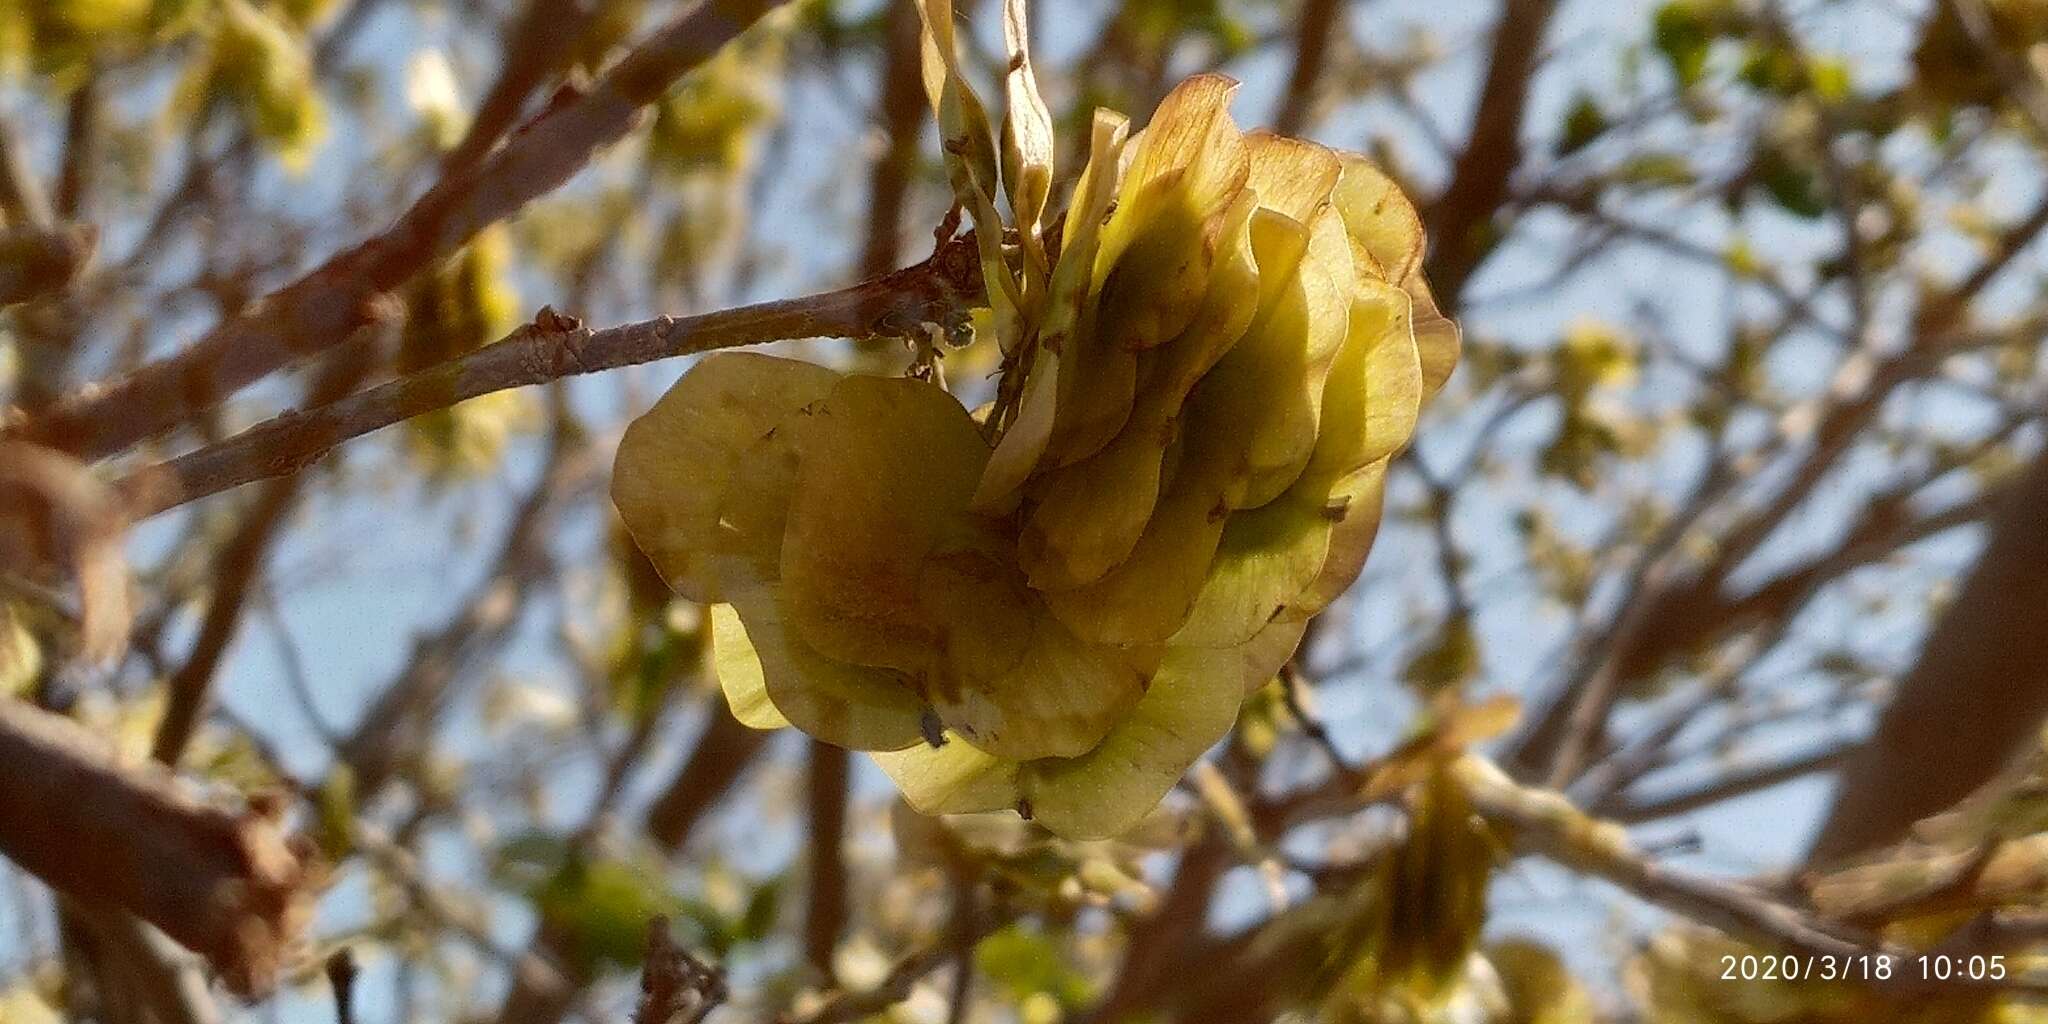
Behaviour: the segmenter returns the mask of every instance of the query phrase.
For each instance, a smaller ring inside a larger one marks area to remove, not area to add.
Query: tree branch
[[[1846,762],[1853,747],[1834,742],[1814,750],[1776,761],[1742,766],[1672,791],[1633,797],[1620,795],[1594,808],[1608,818],[1622,824],[1634,824],[1668,818],[1770,788],[1809,775],[1832,770]]]
[[[1272,129],[1276,134],[1293,137],[1304,136],[1316,104],[1317,85],[1327,62],[1333,40],[1346,38],[1347,28],[1340,17],[1347,7],[1336,0],[1304,0],[1300,11],[1293,68],[1275,113]]]
[[[594,0],[532,0],[506,30],[499,73],[479,104],[459,143],[443,157],[444,170],[467,170],[485,156],[513,124],[534,93],[569,66],[576,53],[576,45],[587,34],[602,4]]]
[[[835,291],[681,318],[665,317],[595,331],[545,307],[535,322],[467,355],[305,412],[287,412],[223,441],[130,474],[118,485],[137,520],[252,481],[296,473],[344,442],[404,420],[486,394],[583,374],[719,349],[814,337],[865,337],[900,333],[923,321],[952,322],[976,293],[972,241],[956,239],[925,263]]]
[[[1503,14],[1496,26],[1483,85],[1465,150],[1455,163],[1451,182],[1429,211],[1428,224],[1437,247],[1426,271],[1447,309],[1454,310],[1467,279],[1492,248],[1493,220],[1507,196],[1509,178],[1522,161],[1522,120],[1546,29],[1556,8],[1556,0],[1503,0]]]
[[[642,996],[633,1014],[633,1024],[698,1024],[726,999],[726,984],[722,974],[674,944],[666,917],[657,916],[649,921],[641,982]]]
[[[389,304],[388,293],[435,261],[456,251],[484,227],[515,214],[530,201],[566,183],[599,149],[621,140],[637,123],[641,109],[774,7],[781,0],[703,0],[628,55],[585,94],[549,108],[490,157],[437,183],[386,231],[337,256],[229,320],[177,355],[152,363],[106,385],[89,388],[53,405],[45,414],[6,433],[88,458],[108,456],[163,432],[270,373],[338,344]]]
[[[8,783],[0,788],[0,852],[55,889],[80,900],[131,912],[207,958],[234,991],[245,996],[267,993],[274,984],[288,943],[295,939],[311,913],[311,856],[259,814],[232,814],[200,804],[179,790],[168,772],[154,765],[122,766],[97,737],[67,719],[16,701],[0,701],[0,763],[8,767]]]
[[[848,919],[848,873],[842,848],[845,838],[849,782],[850,754],[843,748],[815,741],[810,744],[806,792],[809,827],[809,881],[803,930],[803,948],[806,959],[825,979],[833,977],[832,957]]]
[[[1633,849],[1619,826],[1587,816],[1555,792],[1518,785],[1487,763],[1469,756],[1458,764],[1458,776],[1471,792],[1476,809],[1483,816],[1513,828],[1516,845],[1571,868],[1604,879],[1642,899],[1738,937],[1765,942],[1777,948],[1815,955],[1853,957],[1888,952],[1874,940],[1812,917],[1739,883],[1688,874],[1654,863]]]
[[[1989,540],[1955,600],[1940,617],[1868,743],[1843,767],[1841,788],[1809,855],[1813,863],[1825,863],[1876,847],[1903,835],[1910,823],[1953,804],[1987,781],[2029,740],[2048,711],[2048,622],[2038,611],[2048,604],[2048,534],[2041,529],[2041,516],[2048,507],[2048,455],[2042,455],[2006,493],[1990,524]]]

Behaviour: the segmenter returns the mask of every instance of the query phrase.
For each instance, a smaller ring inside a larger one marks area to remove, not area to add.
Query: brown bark
[[[813,740],[807,776],[807,814],[809,821],[809,882],[803,931],[804,958],[825,978],[833,977],[832,957],[848,919],[848,873],[842,849],[845,840],[849,783],[850,755],[845,749]]]
[[[1871,738],[1842,768],[1840,789],[1808,856],[1814,864],[1835,861],[1901,838],[1913,822],[1951,805],[1987,781],[2033,738],[2048,711],[2048,528],[2048,455],[2043,456],[2011,487],[1990,524],[1986,547],[1955,601],[1934,626],[1915,665],[1882,715]]]
[[[1455,311],[1466,280],[1490,251],[1494,240],[1494,220],[1508,196],[1509,178],[1521,162],[1523,118],[1545,31],[1556,8],[1556,0],[1504,0],[1502,15],[1497,24],[1468,143],[1455,165],[1451,182],[1429,211],[1428,223],[1435,249],[1427,268],[1428,278],[1448,310]]]
[[[311,856],[265,816],[231,813],[199,803],[176,786],[170,773],[151,763],[124,767],[97,737],[71,721],[16,701],[0,701],[0,765],[6,765],[6,783],[0,786],[0,852],[59,892],[81,901],[133,913],[207,959],[236,993],[256,996],[273,988],[288,944],[298,935],[311,913]]]

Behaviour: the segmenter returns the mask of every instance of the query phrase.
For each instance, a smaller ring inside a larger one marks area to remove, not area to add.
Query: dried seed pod
[[[950,4],[926,0],[926,72],[958,201],[974,216],[1006,376],[997,403],[974,416],[932,381],[838,374],[807,363],[737,353],[707,356],[625,435],[613,492],[626,527],[679,594],[712,604],[715,663],[736,717],[758,728],[790,724],[826,741],[869,751],[919,811],[942,813],[1014,808],[1067,837],[1108,836],[1133,826],[1234,723],[1240,703],[1290,657],[1307,623],[1357,577],[1377,527],[1386,468],[1456,356],[1456,330],[1438,315],[1419,276],[1420,220],[1396,187],[1361,158],[1305,142],[1240,131],[1226,111],[1236,83],[1208,74],[1181,83],[1127,146],[1123,117],[1099,111],[1057,251],[1035,237],[1052,145],[1029,68],[1017,0],[1006,10],[1012,58],[1000,147],[953,56]],[[1022,224],[997,220],[996,196],[1007,195]]]

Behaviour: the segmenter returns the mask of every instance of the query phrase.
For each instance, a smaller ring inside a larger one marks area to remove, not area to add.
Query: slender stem
[[[304,412],[287,412],[222,441],[130,474],[118,486],[135,520],[254,481],[292,474],[317,461],[339,444],[413,417],[490,393],[588,373],[720,349],[812,337],[868,337],[893,333],[924,320],[951,322],[971,291],[962,276],[973,272],[971,241],[957,240],[924,264],[835,291],[679,318],[665,317],[599,330],[586,329],[572,319],[545,309],[534,323],[472,353]]]
[[[850,757],[846,749],[815,741],[810,745],[807,791],[810,866],[803,934],[804,957],[825,979],[833,977],[833,956],[848,919],[848,873],[842,848],[845,839],[849,780]]]
[[[619,141],[637,124],[642,109],[774,7],[779,0],[702,0],[629,54],[587,92],[548,108],[493,155],[440,181],[417,200],[388,230],[342,253],[220,325],[191,347],[111,382],[74,394],[8,434],[88,458],[115,454],[171,428],[273,372],[336,345],[389,310],[391,292],[437,260],[456,251],[483,228],[516,214],[530,201],[557,188],[582,169],[597,151]]]

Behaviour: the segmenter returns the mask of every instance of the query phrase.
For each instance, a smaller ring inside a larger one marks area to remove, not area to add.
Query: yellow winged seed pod
[[[1135,136],[1122,115],[1097,110],[1055,247],[1041,235],[1058,223],[1051,122],[1028,58],[1024,0],[1005,0],[1004,120],[995,128],[961,70],[949,0],[924,0],[926,75],[957,203],[971,216],[1004,365],[997,401],[974,414],[934,381],[844,374],[794,360],[733,352],[704,357],[624,436],[615,468],[613,497],[630,532],[675,591],[711,605],[713,661],[735,715],[752,728],[793,726],[825,741],[869,752],[916,808],[929,814],[1014,809],[1067,837],[1110,836],[1133,826],[1234,723],[1240,704],[1291,657],[1309,619],[1357,578],[1378,527],[1386,468],[1456,359],[1457,330],[1439,315],[1420,276],[1421,224],[1400,189],[1361,157],[1238,127],[1227,111],[1236,83],[1201,74],[1175,88]]]

